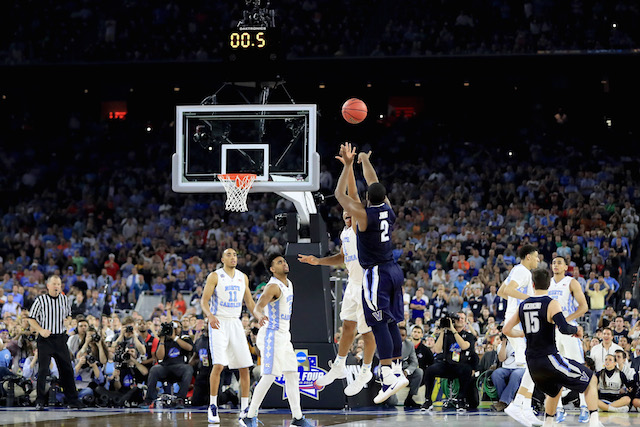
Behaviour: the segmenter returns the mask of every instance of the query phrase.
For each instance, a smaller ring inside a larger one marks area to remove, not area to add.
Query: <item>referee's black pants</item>
[[[78,401],[78,394],[75,383],[75,376],[71,361],[70,352],[67,343],[68,336],[65,334],[52,334],[46,338],[41,336],[37,338],[38,359],[39,367],[37,381],[37,396],[36,401],[43,404],[47,401],[46,390],[46,379],[50,372],[49,367],[52,356],[56,363],[60,375],[59,382],[68,401],[73,402]]]

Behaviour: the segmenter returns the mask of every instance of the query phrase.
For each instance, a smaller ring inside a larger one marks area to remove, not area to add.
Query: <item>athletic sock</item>
[[[585,407],[587,406],[586,401],[584,394],[585,393],[580,393],[579,396],[580,407],[585,406]]]
[[[241,397],[241,410],[242,410],[246,409],[249,405],[249,397]]]
[[[299,378],[299,374],[296,370],[296,372],[288,372],[284,373],[285,383],[285,387],[287,394],[289,405],[294,419],[299,419],[303,417],[302,413],[300,399]]]
[[[210,405],[216,405],[217,407],[217,395],[215,396],[210,395]]]
[[[363,363],[362,366],[363,371],[364,369],[371,370],[371,365],[373,364],[369,363],[367,364]]]
[[[270,375],[263,375],[253,391],[253,398],[250,405],[248,410],[247,417],[252,418],[256,417],[258,413],[258,410],[268,391],[275,380],[275,375],[268,374]]]

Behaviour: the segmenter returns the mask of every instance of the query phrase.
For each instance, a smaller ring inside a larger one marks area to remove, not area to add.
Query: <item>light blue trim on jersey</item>
[[[266,330],[265,339],[263,369],[262,375],[268,375],[272,374],[274,361],[275,347],[274,345],[275,341],[275,330],[268,328]]]
[[[268,320],[267,330],[279,330],[280,310],[280,300],[282,297],[277,300],[270,302],[267,307],[268,309],[268,316],[267,314]]]
[[[213,329],[207,320],[207,324],[209,332],[208,340],[209,342],[209,350],[211,361],[211,366],[215,365],[215,361],[213,349]]]
[[[215,289],[214,292],[211,298],[210,303],[210,307],[213,307],[213,310],[211,311],[213,315],[216,315],[218,310],[218,299]]]

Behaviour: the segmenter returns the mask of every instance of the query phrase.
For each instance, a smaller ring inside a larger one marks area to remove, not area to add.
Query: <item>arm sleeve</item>
[[[577,333],[578,329],[576,326],[569,325],[566,320],[562,312],[557,312],[553,317],[554,322],[558,327],[559,331],[563,334],[568,335],[572,335]]]

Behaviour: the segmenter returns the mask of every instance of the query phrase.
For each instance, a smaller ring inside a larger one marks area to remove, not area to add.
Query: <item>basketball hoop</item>
[[[217,177],[223,183],[227,196],[225,207],[225,210],[237,212],[244,212],[248,211],[247,202],[248,193],[251,188],[253,183],[257,176],[256,174],[242,173],[229,173],[227,174],[218,174]]]

